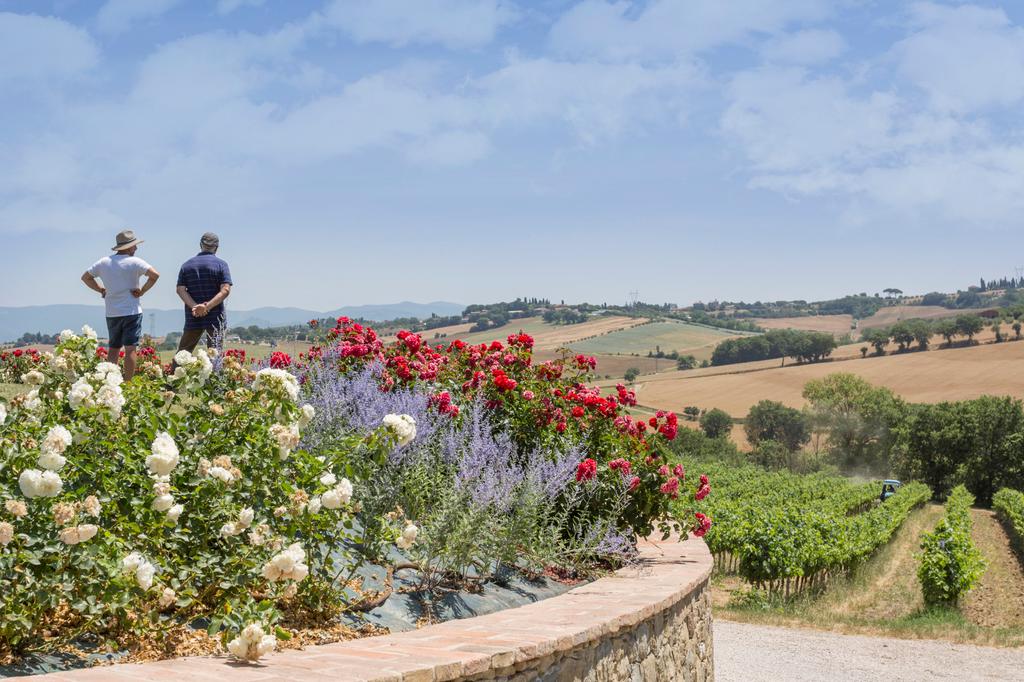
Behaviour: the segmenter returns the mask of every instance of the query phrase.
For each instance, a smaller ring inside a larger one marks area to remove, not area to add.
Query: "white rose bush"
[[[316,416],[312,407],[302,402],[299,380],[285,369],[251,370],[232,357],[216,358],[211,352],[178,353],[176,371],[167,373],[157,362],[147,363],[131,382],[124,382],[119,367],[98,354],[95,334],[85,329],[82,334],[65,331],[52,355],[44,355],[23,378],[28,392],[0,405],[0,662],[28,652],[58,648],[83,639],[116,647],[157,640],[169,629],[203,623],[237,659],[254,660],[274,649],[284,617],[307,619],[340,612],[350,599],[343,580],[362,560],[352,546],[367,539],[355,521],[361,485],[351,468],[351,461],[382,461],[401,436],[383,424],[375,433],[342,437],[329,451],[309,452],[301,447],[302,432]],[[378,542],[392,542],[399,531],[382,522],[389,535]]]

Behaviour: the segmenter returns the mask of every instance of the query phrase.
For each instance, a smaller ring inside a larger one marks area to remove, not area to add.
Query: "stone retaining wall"
[[[613,681],[710,680],[714,677],[709,581],[713,560],[703,541],[693,538],[685,542],[641,543],[642,564],[574,589],[565,594],[526,606],[474,618],[451,621],[414,631],[313,647],[271,655],[258,665],[234,663],[226,657],[185,658],[151,663],[115,665],[46,675],[45,682],[148,680],[259,682],[333,682],[355,680],[430,682],[448,680],[575,680]]]

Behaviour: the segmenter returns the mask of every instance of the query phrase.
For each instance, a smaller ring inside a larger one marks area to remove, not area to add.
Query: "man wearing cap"
[[[117,363],[122,347],[125,351],[123,377],[128,381],[134,376],[136,365],[136,349],[142,330],[142,309],[139,299],[153,287],[160,274],[144,260],[135,256],[138,246],[144,240],[137,239],[133,231],[125,230],[116,235],[116,245],[112,248],[114,254],[100,259],[82,275],[82,281],[104,298],[109,341],[108,346],[108,360]],[[140,289],[139,280],[144,274],[148,279]]]
[[[219,237],[210,231],[202,236],[200,243],[201,249],[200,253],[186,261],[181,267],[177,283],[177,293],[185,305],[185,325],[178,349],[193,351],[205,332],[208,344],[212,343],[219,348],[223,340],[223,333],[226,329],[226,315],[223,302],[231,293],[232,281],[228,264],[216,255],[219,245]]]

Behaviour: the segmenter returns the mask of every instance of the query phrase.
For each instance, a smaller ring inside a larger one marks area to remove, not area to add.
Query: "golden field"
[[[835,372],[849,372],[859,375],[874,384],[888,387],[907,400],[917,402],[933,402],[974,398],[984,394],[1009,395],[1024,399],[1024,342],[1011,342],[998,344],[988,343],[970,347],[914,352],[861,359],[858,352],[852,359],[781,367],[778,360],[741,364],[639,377],[635,388],[639,402],[646,406],[681,411],[684,406],[693,405],[703,408],[719,407],[735,417],[744,417],[752,405],[763,399],[777,400],[794,407],[803,407],[802,389],[807,382]],[[851,357],[849,350],[857,345],[842,347],[840,357]]]

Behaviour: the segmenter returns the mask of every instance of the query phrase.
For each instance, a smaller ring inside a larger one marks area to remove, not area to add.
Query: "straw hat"
[[[129,249],[140,244],[144,241],[136,238],[135,233],[131,230],[125,230],[117,234],[116,239],[116,245],[111,249],[114,251],[121,251]]]

